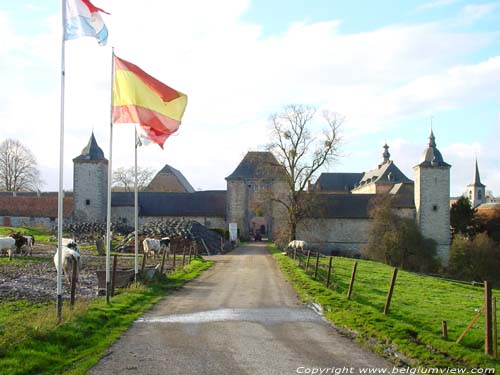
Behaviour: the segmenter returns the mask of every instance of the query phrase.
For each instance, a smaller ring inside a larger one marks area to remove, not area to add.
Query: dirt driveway
[[[174,294],[165,298],[139,320],[111,347],[110,351],[90,373],[97,374],[292,374],[302,373],[310,374],[313,368],[330,369],[325,374],[333,374],[343,369],[344,373],[358,373],[358,368],[377,367],[393,368],[390,363],[361,347],[351,340],[341,335],[319,315],[299,302],[295,292],[282,275],[273,257],[268,254],[264,244],[250,244],[225,255],[213,257],[216,263],[212,268]]]

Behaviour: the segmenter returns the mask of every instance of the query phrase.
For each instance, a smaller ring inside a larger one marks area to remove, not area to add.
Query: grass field
[[[303,300],[318,302],[324,307],[326,317],[339,326],[347,329],[361,342],[384,355],[388,347],[401,354],[401,362],[405,362],[413,366],[436,366],[440,367],[455,366],[494,368],[500,372],[500,362],[484,355],[484,316],[480,318],[458,346],[455,341],[484,303],[484,288],[406,272],[399,271],[389,314],[384,316],[383,312],[392,272],[392,268],[380,263],[358,260],[357,272],[351,301],[346,297],[353,265],[356,260],[347,258],[335,257],[329,290],[325,286],[328,258],[321,258],[318,281],[313,280],[315,259],[311,259],[308,273],[298,266],[296,261],[284,255],[272,245],[271,251]],[[449,340],[441,339],[441,325],[443,320],[447,320]],[[500,292],[494,289],[493,295],[500,298]],[[303,257],[302,266],[306,262]]]
[[[91,302],[78,302],[72,311],[64,304],[62,324],[58,324],[55,312],[55,303],[34,303],[24,300],[0,303],[0,373],[5,375],[36,374],[86,374],[88,369],[97,363],[107,349],[131,324],[135,320],[163,297],[193,278],[209,267],[213,263],[196,257],[188,266],[153,283],[119,290],[109,305],[102,299]]]

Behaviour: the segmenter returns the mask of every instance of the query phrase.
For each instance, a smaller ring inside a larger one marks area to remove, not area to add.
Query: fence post
[[[183,268],[185,264],[186,252],[186,247],[184,244],[183,249],[182,265]]]
[[[117,260],[117,256],[118,255],[114,254],[113,261],[112,271],[111,284],[111,296],[114,296],[114,292],[116,280],[116,276]]]
[[[331,256],[330,255],[329,264],[327,278],[326,283],[326,287],[329,288],[330,284],[330,282],[332,266],[333,257]]]
[[[173,263],[173,269],[175,272],[176,266],[176,246],[174,246],[172,247]]]
[[[319,262],[319,259],[320,253],[318,249],[316,256],[315,268],[314,279],[316,280],[317,278]]]
[[[147,258],[146,260],[147,256],[147,253],[144,252],[143,255],[142,265],[141,268],[141,272],[143,272],[146,264]]]
[[[71,309],[72,309],[75,303],[76,282],[77,274],[77,263],[73,257],[72,268],[71,286],[70,299],[70,303]]]
[[[492,302],[492,308],[493,328],[493,358],[497,360],[498,354],[498,343],[497,324],[497,320],[496,301],[496,297],[493,297]]]
[[[394,288],[398,271],[398,268],[394,268],[393,271],[391,279],[390,286],[387,297],[386,302],[384,309],[384,314],[386,315],[389,313],[390,309],[390,305]]]
[[[491,286],[488,281],[484,281],[485,299],[485,355],[493,355],[492,344],[492,303]]]
[[[351,297],[356,274],[357,268],[357,261],[355,261],[353,267],[350,282],[347,297],[349,300]]]
[[[191,263],[192,253],[194,245],[192,243],[190,247],[189,246],[189,251],[188,264],[190,264]]]
[[[310,257],[310,252],[311,254],[310,250],[308,250],[307,257],[307,259],[305,271],[307,273],[309,267]]]
[[[459,344],[460,342],[466,334],[479,318],[482,313],[484,309],[484,305],[476,314],[469,324],[461,334],[456,341],[456,344]]]
[[[168,246],[168,250],[167,248],[164,248],[164,252],[163,253],[161,266],[160,270],[160,274],[163,274],[164,270],[164,265],[166,256],[168,251],[170,251],[170,243]]]
[[[448,321],[444,320],[442,322],[442,336],[444,339],[448,339],[448,337],[447,322]]]

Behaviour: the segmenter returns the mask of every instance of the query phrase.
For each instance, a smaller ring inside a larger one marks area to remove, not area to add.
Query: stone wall
[[[107,179],[108,165],[106,160],[99,161],[76,161],[74,164],[74,179],[73,183],[74,189],[73,195],[74,209],[73,213],[75,222],[104,222],[106,217],[107,187]]]
[[[10,223],[9,226],[16,227],[35,227],[39,226],[47,228],[55,228],[57,224],[57,219],[53,218],[45,217],[15,217],[9,216],[7,221],[5,217],[3,219],[4,225],[8,221]],[[68,223],[69,222],[68,218],[65,218],[64,223]]]
[[[236,223],[240,232],[240,237],[248,237],[248,198],[245,180],[229,180],[227,183],[227,223]]]
[[[371,220],[367,218],[362,219],[330,218],[328,219],[310,219],[304,220],[299,224],[297,232],[297,238],[306,241],[311,245],[318,248],[323,252],[328,253],[333,250],[335,251],[350,252],[354,255],[360,252],[361,248],[367,243]]]

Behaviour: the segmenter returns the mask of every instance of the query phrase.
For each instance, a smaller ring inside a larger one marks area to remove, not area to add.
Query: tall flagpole
[[[62,8],[61,12],[62,18],[62,30],[61,53],[61,88],[60,111],[60,143],[59,170],[58,212],[58,229],[57,234],[58,240],[57,255],[58,253],[57,276],[57,303],[56,301],[58,321],[60,322],[62,317],[62,240],[63,218],[63,169],[64,165],[63,161],[64,151],[64,116],[65,78],[65,39],[64,35],[66,14],[66,0],[62,0],[61,3]]]
[[[110,125],[110,137],[109,152],[108,175],[107,206],[107,210],[106,247],[106,302],[109,303],[110,301],[110,261],[111,239],[111,196],[112,174],[112,151],[113,129],[113,119],[112,115],[113,111],[113,96],[114,74],[114,47],[112,47],[111,82],[111,92]]]
[[[135,126],[135,169],[134,192],[134,214],[135,236],[135,281],[137,284],[138,278],[138,221],[138,189],[137,166],[137,153],[139,138],[138,140],[137,129]]]

